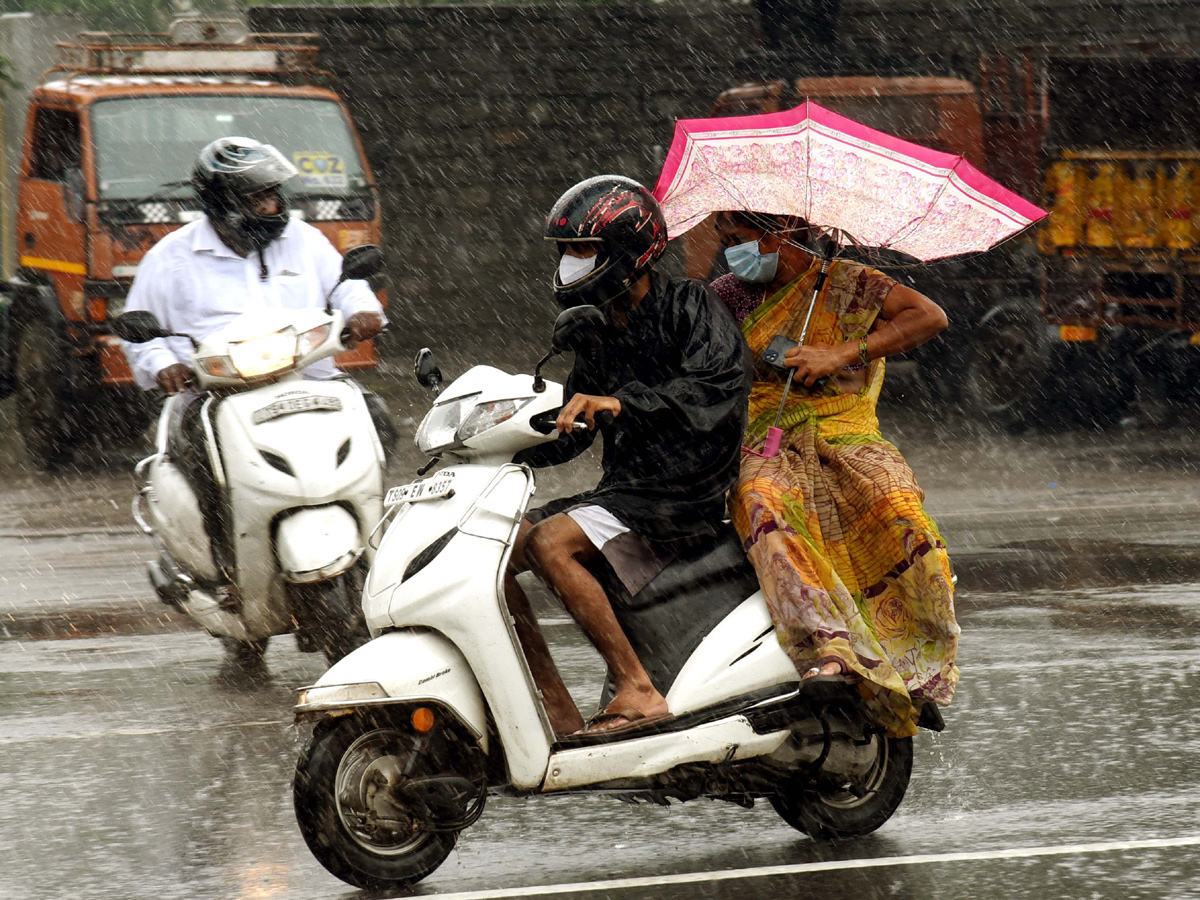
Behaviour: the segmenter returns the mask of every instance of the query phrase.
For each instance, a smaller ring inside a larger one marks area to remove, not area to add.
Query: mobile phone
[[[787,368],[783,363],[786,352],[795,347],[799,346],[799,342],[792,340],[781,334],[777,334],[770,342],[762,357],[762,362],[786,375]]]

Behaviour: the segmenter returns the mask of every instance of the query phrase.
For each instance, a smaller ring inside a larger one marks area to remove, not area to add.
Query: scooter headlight
[[[464,418],[469,412],[480,393],[476,392],[445,403],[435,405],[424,418],[416,434],[416,445],[427,455],[435,455],[460,444],[457,434]]]
[[[294,332],[289,328],[263,336],[229,344],[228,355],[234,367],[243,378],[251,378],[264,376],[286,369],[294,364],[297,351],[297,338]]]
[[[459,443],[463,443],[481,433],[512,418],[520,409],[531,402],[533,398],[520,398],[522,399],[494,401],[477,405],[470,412],[457,430],[456,437]]]

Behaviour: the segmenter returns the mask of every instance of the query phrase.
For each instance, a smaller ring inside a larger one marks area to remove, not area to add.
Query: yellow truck
[[[980,257],[896,272],[947,308],[952,323],[949,334],[912,354],[930,394],[942,401],[958,400],[976,416],[1008,429],[1055,418],[1104,426],[1120,419],[1136,399],[1138,415],[1154,422],[1198,399],[1200,367],[1200,119],[1195,115],[1200,61],[1141,46],[981,53],[976,78],[839,76],[744,84],[720,94],[710,114],[718,116],[776,111],[808,99],[892,134],[963,156],[989,175],[1052,212],[1036,231]],[[684,250],[690,276],[719,275],[721,261],[709,229],[695,229]]]

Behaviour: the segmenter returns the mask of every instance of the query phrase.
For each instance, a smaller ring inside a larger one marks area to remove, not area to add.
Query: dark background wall
[[[812,73],[974,74],[979,47],[991,45],[1108,43],[1135,40],[1195,48],[1200,32],[1200,3],[1171,0],[841,0],[756,0],[756,6],[695,4],[254,8],[250,16],[255,29],[318,31],[324,38],[324,60],[353,111],[382,192],[396,327],[390,352],[407,355],[414,346],[541,340],[553,316],[549,285],[554,259],[540,239],[541,218],[561,191],[583,177],[603,172],[626,174],[653,186],[677,117],[704,116],[718,92],[741,80]]]
[[[670,141],[674,118],[706,113],[716,93],[734,81],[744,48],[758,43],[757,18],[749,6],[707,16],[685,8],[565,6],[517,7],[407,7],[335,9],[254,9],[252,23],[257,30],[311,30],[323,34],[325,58],[353,112],[382,192],[394,307],[408,322],[392,340],[392,352],[403,353],[426,340],[443,345],[462,332],[489,341],[509,341],[532,333],[546,337],[554,313],[549,285],[556,259],[540,237],[545,213],[560,193],[581,178],[605,172],[623,173],[652,185]]]

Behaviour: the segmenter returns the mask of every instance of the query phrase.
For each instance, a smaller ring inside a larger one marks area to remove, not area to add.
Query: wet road
[[[963,680],[943,734],[918,737],[913,781],[899,813],[874,836],[838,845],[817,845],[787,827],[763,803],[751,811],[716,802],[633,808],[605,798],[494,800],[448,861],[416,893],[475,897],[539,895],[626,898],[739,897],[989,898],[1041,896],[1072,898],[1193,897],[1200,888],[1200,568],[1200,459],[1189,430],[990,438],[952,424],[934,432],[896,417],[887,429],[915,467],[956,561]],[[290,777],[300,738],[288,716],[294,690],[321,674],[321,660],[297,653],[292,639],[277,639],[267,654],[270,677],[249,682],[224,667],[218,644],[157,602],[144,577],[149,545],[130,525],[128,459],[112,458],[82,472],[48,477],[24,472],[12,443],[11,403],[0,404],[0,841],[0,897],[314,898],[363,896],[326,873],[306,851],[290,810]],[[546,604],[547,631],[581,702],[592,704],[601,667],[574,629]],[[415,460],[409,455],[396,468],[393,481],[408,481]]]

